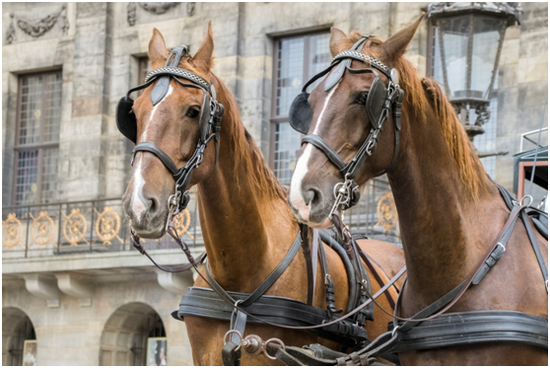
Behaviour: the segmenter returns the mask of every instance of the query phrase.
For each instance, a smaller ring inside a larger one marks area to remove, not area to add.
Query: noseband
[[[194,153],[184,166],[178,169],[172,159],[152,142],[142,142],[136,145],[132,153],[131,160],[132,166],[137,152],[149,152],[157,156],[175,179],[175,193],[169,197],[168,203],[169,209],[168,221],[186,207],[189,201],[188,186],[193,170],[199,166],[203,159],[205,149],[210,141],[214,139],[216,152],[216,164],[218,156],[218,142],[220,138],[221,124],[224,108],[216,99],[216,93],[213,85],[200,76],[188,70],[177,67],[181,58],[189,55],[187,46],[178,46],[171,51],[164,66],[148,73],[145,79],[145,83],[129,90],[125,96],[121,98],[117,107],[117,125],[122,134],[135,143],[137,139],[137,120],[132,110],[133,100],[129,97],[131,93],[145,88],[156,82],[151,94],[151,101],[154,107],[166,96],[172,79],[185,87],[200,89],[203,93],[203,101],[200,114],[200,135]],[[182,82],[182,78],[191,83]]]
[[[394,153],[391,161],[387,168],[377,175],[383,175],[396,160],[399,149],[399,131],[401,127],[401,109],[404,92],[399,86],[399,79],[397,71],[388,67],[373,56],[363,54],[360,50],[368,38],[373,36],[364,36],[353,45],[353,47],[336,55],[328,68],[311,78],[304,86],[301,94],[297,96],[290,108],[289,119],[292,127],[304,134],[308,133],[312,115],[311,107],[307,101],[309,94],[305,91],[315,81],[329,73],[324,86],[325,91],[332,89],[343,77],[346,70],[353,74],[373,73],[375,78],[369,90],[365,108],[372,126],[366,139],[354,156],[349,162],[345,163],[337,152],[330,147],[321,137],[315,134],[306,135],[302,140],[302,144],[309,143],[322,151],[333,164],[337,167],[344,179],[344,182],[338,183],[333,190],[336,200],[331,213],[336,209],[345,209],[354,205],[359,201],[360,193],[357,184],[354,180],[368,157],[371,156],[377,145],[380,133],[386,120],[388,120],[390,110],[392,110],[395,129]],[[353,60],[369,63],[372,68],[352,69],[350,67]],[[379,72],[385,75],[389,80],[387,88],[379,77]]]

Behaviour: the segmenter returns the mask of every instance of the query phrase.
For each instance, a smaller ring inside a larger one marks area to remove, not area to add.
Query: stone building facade
[[[237,99],[244,124],[275,171],[291,170],[296,148],[283,151],[284,112],[276,113],[284,85],[285,62],[295,42],[303,42],[300,51],[309,57],[303,45],[326,44],[331,25],[348,32],[354,29],[386,38],[412,22],[429,3],[80,3],[4,3],[2,9],[2,170],[3,232],[2,305],[3,325],[2,363],[17,366],[29,354],[41,365],[144,365],[150,340],[166,338],[169,365],[193,364],[184,324],[170,317],[185,289],[193,283],[192,275],[169,275],[154,269],[146,258],[131,250],[119,200],[131,175],[129,158],[133,145],[118,132],[115,121],[116,104],[129,88],[138,84],[146,66],[147,47],[154,27],[160,29],[169,47],[185,44],[195,51],[205,35],[208,21],[212,21],[215,46],[215,74],[227,83]],[[509,154],[495,158],[493,171],[496,180],[512,190],[513,156],[519,149],[519,134],[539,128],[547,97],[548,63],[547,3],[524,3],[521,24],[507,29],[499,67],[495,137],[491,147]],[[428,23],[424,22],[410,45],[407,56],[424,76],[430,69],[428,56]],[[196,253],[201,250],[200,228],[193,203],[181,224]],[[184,264],[184,255],[161,241],[150,245],[159,264]],[[29,103],[50,78],[56,87],[44,95],[41,105],[29,107]],[[370,192],[375,203],[385,197],[384,182]],[[43,126],[33,142],[27,141],[32,124]],[[313,61],[308,73],[326,61],[318,50],[319,59]],[[44,101],[57,112],[44,118]],[[379,232],[397,231],[395,222]],[[308,77],[303,75],[296,83],[298,88]],[[28,353],[32,347],[36,339],[36,354]],[[56,136],[50,139],[43,131],[47,130]],[[36,183],[27,177],[33,172]]]

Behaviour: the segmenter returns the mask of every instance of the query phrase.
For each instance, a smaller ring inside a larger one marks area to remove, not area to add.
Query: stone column
[[[84,200],[95,199],[102,196],[104,191],[101,177],[102,151],[101,138],[104,109],[103,105],[106,53],[107,3],[78,3],[76,11],[73,72],[72,107],[70,124],[65,125],[60,138],[60,160],[64,162],[60,169],[59,177],[63,178],[59,184],[62,196],[61,200],[76,199]]]

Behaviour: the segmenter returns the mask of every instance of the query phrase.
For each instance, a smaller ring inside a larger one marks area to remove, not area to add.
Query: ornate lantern
[[[488,107],[490,102],[490,94],[493,88],[506,28],[520,21],[519,15],[521,8],[518,3],[490,2],[483,2],[445,3],[441,2],[429,4],[427,17],[434,27],[434,35],[437,39],[438,45],[434,51],[434,59],[441,67],[441,73],[447,96],[456,109],[460,120],[472,140],[474,136],[484,132],[482,125],[489,119]],[[470,109],[475,110],[476,120],[472,123],[470,119]]]

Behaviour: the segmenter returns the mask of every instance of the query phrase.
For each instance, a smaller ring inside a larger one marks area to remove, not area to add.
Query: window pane
[[[456,18],[440,20],[440,28],[442,33],[448,82],[451,92],[454,97],[466,97],[467,83],[466,67],[467,63],[469,30],[469,16],[465,16]]]
[[[19,131],[20,135],[19,144],[29,144],[38,143],[40,138],[40,125],[43,112],[42,101],[43,78],[42,74],[37,76],[29,76],[21,78],[22,88],[21,98],[22,96],[21,106],[20,129]]]
[[[293,38],[295,39],[281,40],[279,44],[278,56],[277,89],[277,97],[276,116],[284,116],[288,115],[289,108],[295,96],[299,94],[304,83],[303,77],[304,59],[304,38]]]
[[[38,193],[37,182],[38,158],[38,149],[33,151],[18,152],[18,160],[15,189],[16,191],[16,205],[32,204],[36,202]]]
[[[51,149],[45,149],[43,155],[42,178],[42,203],[49,203],[57,201],[57,179],[58,157],[58,148],[53,148]]]
[[[62,76],[61,72],[40,75],[24,76],[20,79],[21,87],[21,97],[20,104],[21,106],[19,132],[19,145],[43,143],[44,142],[55,142],[59,140],[59,131],[61,116]]]
[[[475,18],[474,23],[473,48],[472,67],[471,92],[473,97],[488,98],[488,90],[492,75],[492,72],[499,44],[500,31],[504,26],[504,20],[489,18]]]
[[[54,74],[50,74],[45,76],[44,92],[45,96],[44,101],[45,105],[44,118],[44,133],[43,142],[54,142],[59,140],[59,131],[61,118],[62,78],[61,72]]]
[[[293,130],[289,123],[281,123],[276,126],[275,138],[274,161],[274,173],[281,183],[285,184],[289,184],[296,165],[297,157],[299,152],[301,140],[301,134]]]
[[[329,49],[330,33],[311,36],[309,41],[310,57],[308,61],[308,73],[307,77],[308,79],[312,77],[328,67],[332,59]],[[308,89],[310,91],[314,89],[323,79],[323,77],[312,84]]]

